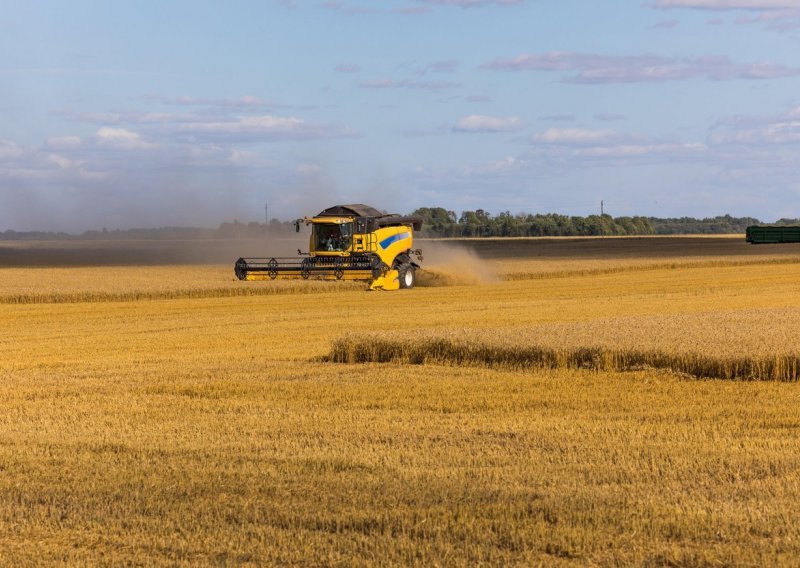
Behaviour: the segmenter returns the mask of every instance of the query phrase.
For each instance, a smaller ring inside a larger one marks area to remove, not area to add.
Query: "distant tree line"
[[[750,217],[733,217],[729,215],[698,219],[690,217],[664,218],[637,216],[613,217],[609,215],[569,216],[552,213],[544,214],[512,213],[508,211],[493,215],[482,209],[463,211],[460,215],[440,207],[418,209],[411,214],[422,217],[424,221],[420,236],[437,237],[478,237],[565,236],[599,236],[697,234],[721,234],[744,233],[747,226],[762,224],[758,219]],[[294,222],[271,219],[268,224],[255,222],[243,223],[236,220],[222,223],[217,229],[189,227],[166,227],[147,229],[110,230],[106,229],[85,231],[79,234],[60,232],[32,231],[20,232],[9,230],[0,233],[0,240],[177,240],[258,238],[290,235],[295,232]],[[800,219],[783,218],[773,224],[779,225],[800,225]]]
[[[441,237],[508,237],[531,236],[584,236],[607,235],[645,235],[654,233],[653,227],[647,218],[639,216],[614,218],[609,215],[569,216],[557,214],[512,214],[507,211],[494,216],[481,209],[462,212],[460,216],[443,208],[419,208],[413,214],[424,218],[422,234],[426,236]]]
[[[459,217],[455,212],[441,208],[420,208],[413,212],[424,219],[422,235],[436,237],[505,237],[528,236],[600,236],[694,234],[727,234],[744,233],[748,225],[763,224],[758,219],[750,217],[739,218],[728,215],[699,219],[688,217],[663,219],[654,217],[632,216],[613,217],[609,215],[569,216],[551,213],[545,214],[511,213],[507,211],[494,216],[481,209],[462,212]],[[800,225],[800,219],[781,219],[775,224],[786,225]]]
[[[295,231],[293,222],[286,222],[273,219],[267,224],[254,222],[243,223],[236,220],[222,223],[218,228],[178,227],[165,227],[144,229],[140,228],[122,230],[118,229],[111,230],[104,228],[100,230],[91,230],[78,234],[72,234],[64,232],[29,231],[20,232],[9,230],[0,233],[0,240],[187,240],[237,238],[254,238],[287,234]]]
[[[765,224],[755,218],[749,217],[733,217],[729,215],[724,215],[710,218],[697,219],[689,217],[673,218],[660,218],[648,217],[649,221],[653,227],[655,233],[664,235],[675,234],[725,234],[744,233],[747,226]],[[769,225],[800,225],[800,219],[783,218]]]

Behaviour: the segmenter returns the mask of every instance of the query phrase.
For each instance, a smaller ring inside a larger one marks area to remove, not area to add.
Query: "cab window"
[[[321,223],[314,225],[314,238],[315,250],[319,252],[343,252],[349,249],[351,245],[352,235],[352,223],[337,224],[333,223]]]

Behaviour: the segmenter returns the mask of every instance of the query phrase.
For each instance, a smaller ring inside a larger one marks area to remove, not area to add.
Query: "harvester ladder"
[[[375,252],[377,249],[377,235],[372,232],[365,235],[365,240],[364,244],[366,252]]]

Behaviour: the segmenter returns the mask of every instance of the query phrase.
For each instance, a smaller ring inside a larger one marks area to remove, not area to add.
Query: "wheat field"
[[[430,261],[417,289],[388,293],[368,293],[358,284],[319,282],[236,282],[230,265],[189,263],[69,266],[10,266],[0,271],[0,560],[3,565],[472,565],[795,565],[800,554],[800,410],[800,392],[790,364],[798,357],[800,251],[795,247],[746,247],[736,239],[595,239],[577,247],[564,241],[524,239],[473,243],[420,243]],[[779,372],[755,372],[778,360],[790,362]]]

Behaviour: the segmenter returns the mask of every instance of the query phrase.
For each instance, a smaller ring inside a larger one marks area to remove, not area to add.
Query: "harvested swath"
[[[519,346],[507,346],[466,339],[455,339],[431,337],[411,340],[370,334],[360,335],[352,334],[334,341],[327,360],[338,363],[377,363],[466,365],[513,369],[539,368],[592,369],[599,371],[626,371],[646,368],[661,369],[698,378],[795,382],[800,378],[800,357],[795,354],[728,356],[717,356],[699,353],[674,353],[658,350],[617,349],[591,346],[558,348],[539,345]]]

